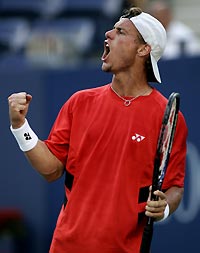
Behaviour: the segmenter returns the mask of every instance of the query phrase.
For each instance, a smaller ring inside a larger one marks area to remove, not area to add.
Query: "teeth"
[[[110,47],[106,39],[105,41],[105,46],[107,53],[107,55],[110,51]]]
[[[104,61],[110,52],[110,47],[108,43],[108,40],[105,40],[104,43],[104,53],[102,57],[102,61],[103,59]]]
[[[109,45],[106,39],[105,42],[105,46],[108,47],[109,47]]]

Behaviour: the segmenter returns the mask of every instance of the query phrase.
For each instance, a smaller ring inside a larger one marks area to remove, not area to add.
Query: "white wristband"
[[[21,150],[24,152],[28,151],[34,148],[36,145],[38,141],[38,137],[37,136],[33,131],[29,125],[27,120],[25,118],[25,123],[19,128],[15,129],[14,130],[12,126],[10,126],[10,129],[14,136]]]
[[[169,215],[169,205],[167,204],[164,211],[164,217],[160,220],[159,219],[159,223],[161,221],[164,221]]]

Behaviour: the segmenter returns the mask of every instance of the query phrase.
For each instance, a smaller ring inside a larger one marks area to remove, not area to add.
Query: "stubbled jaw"
[[[107,59],[110,52],[110,47],[108,43],[108,40],[105,40],[104,43],[104,50],[101,60],[104,61]]]

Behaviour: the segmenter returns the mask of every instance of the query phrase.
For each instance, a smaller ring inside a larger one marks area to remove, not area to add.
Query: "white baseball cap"
[[[167,39],[166,32],[166,31],[162,24],[155,18],[149,14],[142,12],[142,13],[136,16],[130,18],[130,19],[135,26],[136,28],[143,38],[145,42],[151,46],[151,50],[150,55],[152,68],[155,78],[157,82],[161,83],[161,79],[160,76],[157,62],[161,57],[165,48]],[[149,80],[147,81],[151,81],[153,80]]]

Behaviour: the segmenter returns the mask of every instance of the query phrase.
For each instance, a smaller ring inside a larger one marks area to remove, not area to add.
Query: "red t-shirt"
[[[131,105],[125,106],[122,100],[111,90],[110,85],[106,85],[101,87],[77,92],[63,106],[56,120],[48,138],[45,142],[54,155],[65,165],[67,173],[66,181],[71,178],[71,186],[66,185],[65,189],[68,202],[61,210],[54,233],[50,251],[52,253],[139,253],[141,238],[145,221],[144,214],[144,209],[148,194],[148,188],[151,184],[155,153],[162,119],[167,100],[155,88],[149,96],[141,96],[132,101]],[[184,182],[187,128],[182,114],[179,112],[178,124],[170,161],[163,187],[165,189],[175,185],[183,188]]]

